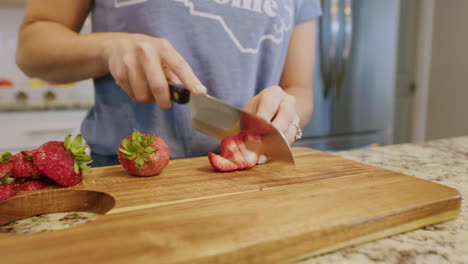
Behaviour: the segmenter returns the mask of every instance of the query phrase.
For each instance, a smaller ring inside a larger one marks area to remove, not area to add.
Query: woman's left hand
[[[296,98],[293,96],[288,94],[280,86],[272,86],[265,89],[249,101],[243,109],[249,112],[253,113],[262,118],[272,123],[285,137],[290,144],[294,142],[299,129],[293,124],[299,124],[300,119],[296,109]]]

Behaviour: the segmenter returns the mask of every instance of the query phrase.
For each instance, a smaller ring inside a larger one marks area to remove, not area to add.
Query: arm
[[[192,92],[198,94],[206,94],[206,89],[195,75],[189,65],[167,40],[141,34],[119,33],[110,32],[106,33],[94,33],[83,35],[78,33],[91,9],[92,0],[29,0],[27,6],[24,19],[20,28],[16,59],[19,66],[27,75],[41,78],[51,82],[71,82],[100,76],[109,73],[113,76],[119,86],[135,101],[145,103],[157,103],[160,108],[165,109],[169,108],[171,104],[168,87],[168,82],[181,82]]]
[[[20,27],[16,58],[18,66],[29,76],[38,77],[51,82],[72,82],[102,75],[107,72],[107,66],[100,60],[99,51],[99,43],[105,38],[107,34],[80,35],[79,32],[91,8],[92,0],[71,0],[67,1],[47,0],[30,0],[27,5],[22,23]]]
[[[315,39],[316,21],[312,20],[295,26],[291,37],[284,67],[280,82],[280,86],[273,86],[265,89],[246,104],[245,109],[271,122],[279,131],[283,133],[290,143],[294,142],[297,129],[291,125],[294,122],[299,123],[303,127],[309,120],[313,110],[313,97],[312,82],[314,66],[315,48]]]
[[[294,30],[290,41],[285,65],[280,83],[280,87],[282,87],[286,93],[290,94],[296,98],[296,111],[300,119],[300,125],[303,126],[307,124],[311,117],[313,110],[313,96],[312,83],[314,67],[316,38],[316,20],[312,20],[305,23],[297,25]]]

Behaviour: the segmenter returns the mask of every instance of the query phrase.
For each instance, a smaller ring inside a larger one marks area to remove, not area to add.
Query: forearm
[[[309,121],[312,115],[313,111],[313,93],[310,87],[305,88],[300,86],[291,86],[287,87],[283,87],[286,93],[290,94],[296,98],[296,111],[300,119],[300,123],[299,123],[301,127],[306,125]]]
[[[100,76],[105,74],[109,71],[107,66],[100,57],[100,47],[102,42],[107,39],[111,38],[113,34],[125,34],[123,33],[96,33],[81,35],[62,25],[51,21],[39,21],[23,26],[19,34],[19,43],[16,56],[18,66],[28,75],[32,77],[37,77],[47,81],[61,83],[77,81]]]
[[[313,106],[313,90],[311,86],[314,69],[315,52],[315,32],[316,22],[315,20],[311,20],[295,27],[291,38],[283,73],[281,78],[280,85],[286,92],[296,98],[296,109],[297,113],[300,118],[300,125],[302,126],[306,125],[312,116]]]

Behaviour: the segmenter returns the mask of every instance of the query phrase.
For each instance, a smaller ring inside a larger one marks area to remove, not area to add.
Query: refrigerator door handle
[[[324,7],[324,12],[328,12],[329,16],[328,21],[324,21],[323,17],[319,20],[320,26],[320,40],[319,44],[320,50],[320,66],[324,93],[324,97],[327,98],[331,90],[331,86],[335,84],[335,78],[337,74],[336,62],[338,54],[339,44],[340,23],[339,14],[339,0],[322,0],[322,7],[329,6],[327,11]],[[328,39],[328,45],[324,42]],[[327,6],[325,2],[329,3]]]
[[[353,8],[352,6],[353,0],[344,0],[344,4],[342,12],[343,12],[344,27],[343,34],[343,46],[341,54],[341,59],[338,67],[335,87],[334,91],[335,99],[339,99],[342,93],[348,64],[352,48],[353,28]]]

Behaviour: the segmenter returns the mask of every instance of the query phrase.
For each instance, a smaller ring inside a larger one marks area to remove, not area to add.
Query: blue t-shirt
[[[207,88],[209,94],[233,105],[241,108],[253,97],[266,87],[279,84],[284,64],[290,36],[295,25],[317,17],[321,14],[320,0],[95,0],[92,12],[93,32],[121,32],[140,33],[167,39],[191,66],[197,76]],[[102,155],[112,155],[116,154],[121,138],[129,136],[135,127],[145,133],[152,133],[162,138],[168,143],[172,158],[200,156],[218,148],[219,141],[191,129],[191,116],[188,106],[175,104],[168,110],[161,110],[154,104],[136,103],[117,85],[111,76],[107,75],[94,80],[95,86],[95,103],[82,124],[81,133],[94,153]]]

